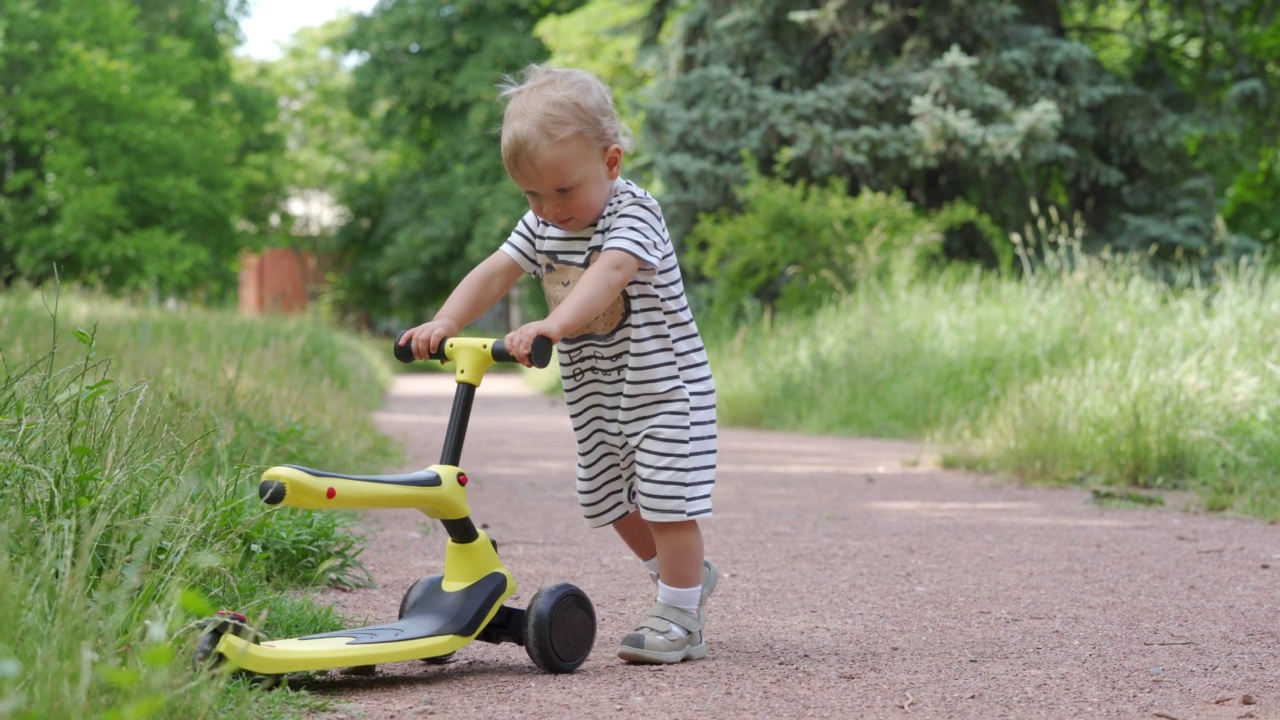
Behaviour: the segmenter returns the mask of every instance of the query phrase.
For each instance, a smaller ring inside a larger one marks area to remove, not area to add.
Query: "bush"
[[[971,222],[989,236],[990,223],[970,207],[957,203],[925,216],[899,193],[889,194],[867,191],[850,198],[847,187],[836,181],[824,186],[788,182],[763,176],[756,167],[749,167],[749,181],[736,192],[743,210],[702,215],[687,240],[686,263],[709,279],[711,308],[715,315],[736,318],[774,313],[810,312],[841,299],[861,283],[891,284],[905,282],[938,265],[942,252],[943,233]]]

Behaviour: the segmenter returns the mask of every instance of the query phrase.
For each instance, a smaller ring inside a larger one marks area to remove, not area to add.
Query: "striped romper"
[[[556,308],[600,251],[617,248],[639,258],[642,266],[617,300],[597,318],[565,338],[557,345],[563,386],[574,429],[578,453],[577,488],[581,511],[588,527],[607,526],[638,508],[646,521],[678,521],[710,516],[717,452],[716,396],[707,356],[685,296],[681,275],[659,204],[646,191],[621,178],[614,182],[611,197],[596,225],[571,234],[527,212],[502,247],[525,271],[540,279],[550,307]]]

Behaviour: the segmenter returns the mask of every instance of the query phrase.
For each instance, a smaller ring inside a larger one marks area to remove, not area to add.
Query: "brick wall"
[[[309,291],[323,281],[322,271],[316,259],[311,253],[301,250],[276,248],[267,250],[259,254],[243,253],[240,259],[239,288],[239,309],[242,316],[254,316],[266,314],[289,314],[306,312],[308,304]]]

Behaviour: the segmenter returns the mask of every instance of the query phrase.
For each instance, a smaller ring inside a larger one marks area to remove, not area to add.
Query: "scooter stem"
[[[440,457],[440,464],[456,466],[461,465],[461,457],[477,387],[468,383],[459,382],[456,387],[452,411],[447,425],[446,434]]]

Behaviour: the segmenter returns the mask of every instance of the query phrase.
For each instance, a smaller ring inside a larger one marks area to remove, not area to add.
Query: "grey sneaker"
[[[651,610],[649,616],[632,632],[625,636],[618,651],[618,657],[628,662],[650,664],[668,664],[704,658],[707,654],[707,647],[703,637],[701,621],[695,616],[680,609],[664,603],[657,603]],[[686,634],[671,630],[674,624],[687,630]]]
[[[698,620],[705,625],[707,614],[707,602],[717,586],[720,575],[718,568],[712,561],[704,558],[702,577],[702,587],[698,609]]]

